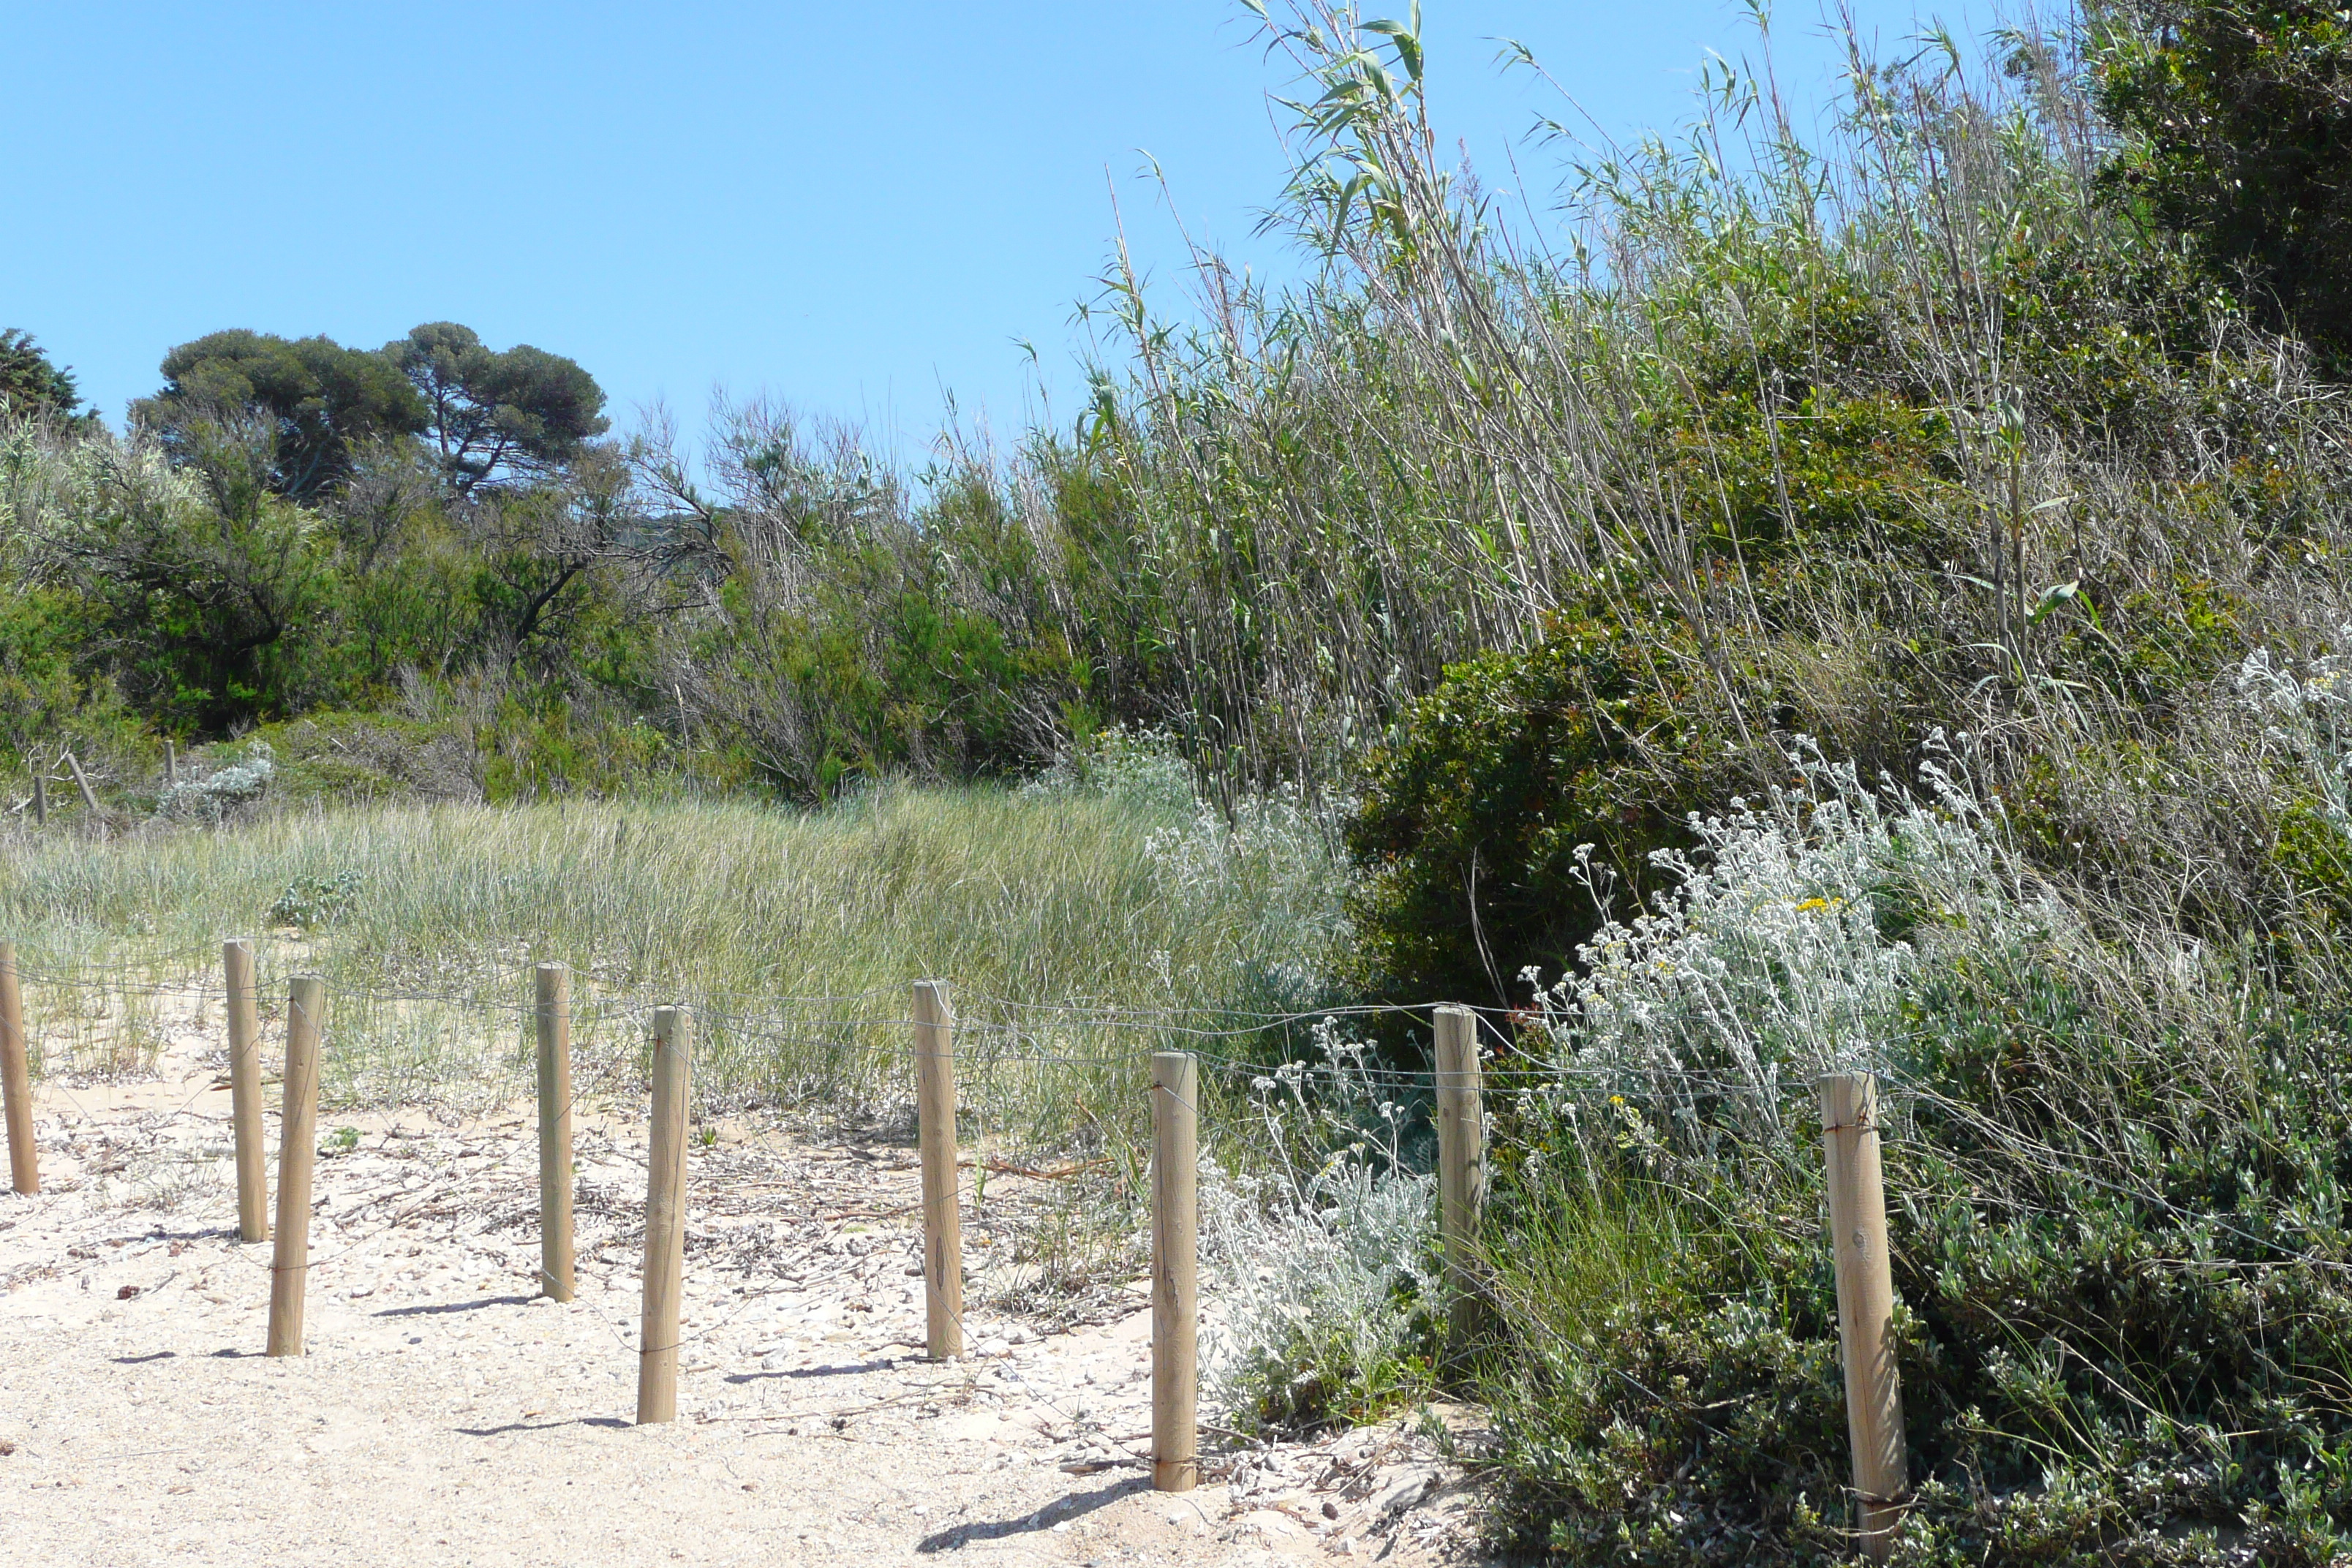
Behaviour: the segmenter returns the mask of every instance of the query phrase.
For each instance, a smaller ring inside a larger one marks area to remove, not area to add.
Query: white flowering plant
[[[1254,1079],[1250,1095],[1270,1158],[1255,1171],[1204,1167],[1202,1194],[1203,1258],[1215,1310],[1203,1332],[1203,1382],[1224,1423],[1239,1430],[1297,1429],[1365,1419],[1429,1384],[1429,1306],[1436,1301],[1435,1222],[1432,1180],[1407,1168],[1402,1151],[1411,1115],[1370,1047],[1327,1017],[1316,1025],[1317,1060],[1294,1061]]]
[[[1596,1105],[1612,1126],[1637,1104],[1683,1144],[1712,1148],[1720,1139],[1782,1142],[1786,1104],[1825,1071],[1885,1069],[1903,1026],[1907,979],[1924,944],[1963,931],[1970,942],[2001,939],[2053,914],[2026,899],[1981,809],[1953,770],[1960,753],[1939,741],[1944,763],[1924,771],[1932,793],[1925,799],[1886,780],[1866,786],[1850,763],[1831,763],[1808,743],[1790,749],[1789,783],[1716,817],[1691,817],[1696,851],[1663,850],[1654,858],[1676,881],[1655,908],[1626,921],[1607,920],[1568,975],[1537,991],[1536,1026],[1521,1037],[1537,1067],[1525,1108],[1590,1124]]]

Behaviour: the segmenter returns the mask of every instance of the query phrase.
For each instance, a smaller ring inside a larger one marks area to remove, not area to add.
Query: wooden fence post
[[[1478,1052],[1476,1015],[1467,1007],[1442,1006],[1434,1010],[1436,1117],[1440,1158],[1440,1221],[1450,1293],[1449,1321],[1456,1350],[1465,1346],[1480,1326],[1484,1299],[1477,1263],[1487,1184],[1481,1068]]]
[[[235,1161],[237,1183],[240,1242],[250,1244],[268,1239],[266,1140],[258,1016],[253,948],[248,939],[232,938],[224,942],[224,968]]]
[[[1907,1460],[1893,1332],[1893,1296],[1882,1172],[1881,1138],[1874,1079],[1867,1074],[1831,1074],[1817,1079],[1825,1149],[1843,1367],[1862,1551],[1874,1563],[1890,1555],[1907,1489]]]
[[[178,781],[175,742],[167,738],[164,742],[164,781],[167,789],[176,787]]]
[[[48,813],[46,766],[33,770],[33,797],[32,804],[36,826],[45,825]]]
[[[561,1303],[574,1297],[573,1159],[568,982],[568,971],[559,963],[541,963],[536,969],[537,1083],[539,1102],[539,1169],[541,1228],[541,1279],[544,1295]]]
[[[64,760],[72,774],[75,783],[88,809],[94,814],[99,811],[99,804],[78,759],[70,751],[64,754]]]
[[[26,1195],[40,1191],[29,1074],[28,1044],[26,1037],[15,943],[0,942],[0,1096],[5,1096],[5,1114],[14,1191]]]
[[[308,1266],[308,1233],[316,1146],[316,1107],[324,999],[323,981],[313,974],[291,980],[287,1020],[278,1215],[267,1353],[275,1358],[304,1354],[304,1313]]]
[[[924,981],[914,984],[912,1006],[924,1229],[924,1268],[927,1305],[927,1353],[937,1361],[962,1353],[962,1287],[952,1021],[947,982]]]
[[[1198,1480],[1197,1246],[1198,1186],[1197,1174],[1198,1078],[1196,1058],[1185,1053],[1162,1052],[1152,1055],[1154,1133],[1152,1258],[1153,1485],[1156,1491],[1181,1492],[1192,1490]]]
[[[637,1424],[666,1423],[676,1419],[685,1232],[686,1161],[690,1083],[691,1016],[683,1006],[656,1009],[653,1021],[653,1078],[637,1412]]]

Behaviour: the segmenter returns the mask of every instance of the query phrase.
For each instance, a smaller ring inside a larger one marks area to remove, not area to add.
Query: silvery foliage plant
[[[1423,1303],[1436,1301],[1434,1191],[1430,1178],[1404,1170],[1399,1153],[1408,1111],[1381,1090],[1385,1079],[1366,1045],[1345,1037],[1335,1019],[1324,1018],[1315,1028],[1320,1063],[1293,1062],[1254,1080],[1253,1101],[1276,1155],[1266,1169],[1249,1174],[1204,1165],[1201,1196],[1205,1299],[1217,1303],[1217,1314],[1203,1326],[1202,1365],[1207,1393],[1225,1421],[1246,1432],[1284,1417],[1307,1420],[1367,1407],[1396,1382],[1409,1354]]]
[[[237,763],[215,770],[201,777],[189,776],[168,787],[158,799],[158,814],[167,817],[219,820],[236,808],[258,801],[267,792],[275,773],[274,753],[267,742],[256,739],[247,744],[245,757]]]
[[[1610,1136],[1673,1137],[1708,1147],[1724,1135],[1781,1142],[1787,1108],[1817,1074],[1838,1070],[1888,1071],[1906,983],[1924,942],[1993,939],[2021,923],[2018,885],[1979,806],[1951,765],[1959,754],[1939,734],[1931,744],[1944,760],[1923,770],[1932,794],[1923,800],[1887,779],[1866,788],[1850,763],[1830,763],[1808,742],[1789,753],[1790,782],[1717,817],[1691,816],[1695,849],[1659,851],[1655,858],[1680,883],[1652,910],[1605,922],[1567,976],[1538,993],[1535,1026],[1522,1036],[1550,1058],[1525,1110],[1614,1122]],[[1605,901],[1609,889],[1586,856],[1593,895]]]
[[[1174,737],[1163,731],[1117,725],[1060,752],[1051,766],[1021,786],[1019,793],[1027,796],[1063,797],[1090,794],[1175,815],[1192,813],[1197,802],[1193,778]]]
[[[2352,653],[2315,656],[2298,668],[2266,649],[2256,649],[2242,661],[2234,678],[2237,694],[2262,722],[2263,749],[2273,761],[2285,761],[2314,788],[2316,812],[2338,833],[2352,839]],[[2352,625],[2339,632],[2340,642],[2352,647]]]

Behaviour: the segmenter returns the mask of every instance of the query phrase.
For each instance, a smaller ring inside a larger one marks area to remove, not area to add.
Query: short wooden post
[[[559,1303],[573,1300],[574,1290],[573,1159],[568,985],[568,972],[562,964],[541,963],[536,968],[537,1082],[539,1100],[539,1164],[541,1229],[541,1282],[544,1294]]]
[[[74,753],[68,752],[64,754],[64,759],[71,773],[87,808],[93,813],[97,813],[99,806],[94,793],[89,783],[82,768]]]
[[[267,1240],[270,1234],[268,1208],[267,1160],[259,1030],[253,948],[248,939],[232,938],[224,942],[224,969],[234,1146],[237,1184],[240,1242],[250,1244]]]
[[[637,1424],[666,1423],[676,1419],[683,1270],[686,1156],[690,1082],[691,1018],[687,1008],[657,1009],[653,1021],[653,1077],[637,1415]]]
[[[1831,1074],[1817,1079],[1824,1140],[1844,1376],[1862,1551],[1873,1562],[1884,1562],[1891,1552],[1907,1490],[1907,1461],[1893,1330],[1893,1295],[1882,1171],[1881,1141],[1874,1079],[1869,1074]]]
[[[36,825],[45,825],[48,812],[46,767],[37,767],[33,773],[33,796],[32,805]]]
[[[924,1268],[927,1305],[927,1353],[935,1360],[961,1354],[962,1277],[956,1125],[956,1094],[949,988],[946,982],[922,981],[913,985],[913,1046],[916,1071],[924,1230]]]
[[[167,788],[175,787],[178,782],[175,742],[167,738],[164,742],[164,781]]]
[[[5,1099],[5,1115],[14,1190],[22,1194],[37,1194],[40,1191],[29,1075],[28,1045],[25,1031],[15,943],[0,942],[0,1099]]]
[[[320,1037],[324,1008],[323,981],[316,975],[295,976],[290,984],[287,1022],[278,1208],[267,1354],[277,1358],[304,1354],[304,1312],[308,1266],[308,1236],[316,1144],[316,1108]]]
[[[1197,1246],[1197,1063],[1191,1054],[1162,1051],[1152,1056],[1154,1141],[1152,1258],[1153,1486],[1159,1491],[1180,1492],[1192,1490],[1198,1480]]]
[[[1478,1331],[1483,1302],[1478,1259],[1486,1189],[1486,1142],[1476,1015],[1468,1008],[1444,1006],[1434,1009],[1436,1118],[1440,1160],[1440,1215],[1446,1271],[1450,1288],[1449,1321],[1457,1350]]]

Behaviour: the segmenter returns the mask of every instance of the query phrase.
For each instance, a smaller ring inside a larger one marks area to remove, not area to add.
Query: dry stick
[[[0,1098],[5,1098],[5,1113],[14,1190],[26,1195],[40,1191],[27,1050],[14,942],[0,942]]]
[[[536,969],[537,1084],[539,1099],[539,1164],[541,1229],[541,1278],[544,1294],[557,1302],[571,1301],[574,1295],[573,1163],[568,971],[561,964],[542,963]]]
[[[1874,1078],[1867,1074],[1832,1074],[1817,1079],[1824,1139],[1844,1376],[1863,1552],[1874,1563],[1890,1555],[1907,1489],[1907,1465],[1893,1329],[1893,1298]]]
[[[93,813],[98,812],[99,806],[94,794],[75,754],[69,752],[64,753],[64,758],[88,809]]]
[[[1482,1297],[1476,1266],[1486,1190],[1486,1142],[1475,1014],[1465,1008],[1444,1005],[1434,1010],[1436,1064],[1437,1132],[1439,1137],[1441,1229],[1450,1294],[1449,1321],[1455,1349],[1465,1348],[1479,1329]]]
[[[1197,1361],[1197,1062],[1189,1053],[1164,1052],[1152,1055],[1154,1138],[1152,1257],[1153,1483],[1156,1491],[1180,1492],[1192,1490],[1198,1480]]]
[[[240,1242],[250,1244],[268,1239],[266,1137],[254,952],[249,939],[231,938],[223,944],[235,1157],[237,1183]]]
[[[935,1360],[961,1354],[962,1279],[956,1147],[956,1100],[952,1047],[952,1024],[947,982],[924,981],[914,984],[912,1007],[924,1223],[927,1315],[927,1353]]]
[[[267,1352],[272,1358],[304,1354],[303,1318],[309,1259],[308,1237],[316,1144],[315,1131],[320,1040],[324,1007],[323,981],[316,975],[295,976],[290,984],[286,1036],[278,1217]]]
[[[640,1424],[667,1423],[676,1418],[683,1268],[685,1169],[690,1077],[691,1018],[687,1008],[656,1009],[653,1022],[654,1058],[640,1358],[636,1422]]]

